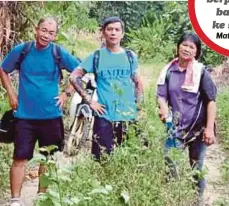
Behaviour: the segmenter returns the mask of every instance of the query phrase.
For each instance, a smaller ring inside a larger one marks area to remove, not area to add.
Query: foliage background
[[[186,156],[175,152],[173,156],[180,168],[180,176],[178,181],[167,181],[165,175],[168,171],[164,164],[163,153],[163,144],[165,137],[165,131],[157,116],[155,100],[155,83],[161,67],[176,54],[176,43],[183,31],[192,30],[187,11],[187,2],[163,2],[141,1],[137,2],[123,1],[63,2],[47,2],[0,2],[0,51],[4,55],[17,43],[33,39],[34,35],[33,30],[41,17],[50,16],[55,16],[60,26],[57,42],[63,45],[74,54],[83,58],[100,46],[100,34],[98,26],[105,16],[117,15],[122,18],[126,26],[126,36],[122,44],[134,50],[140,58],[144,76],[149,77],[146,81],[149,86],[146,92],[146,100],[143,108],[145,115],[137,125],[142,129],[142,134],[149,142],[149,148],[144,147],[141,139],[133,133],[128,143],[117,149],[111,157],[104,157],[102,165],[93,161],[86,155],[80,156],[76,165],[70,168],[65,167],[61,169],[57,167],[55,161],[47,162],[50,167],[50,176],[46,180],[50,187],[46,196],[38,201],[37,205],[129,205],[156,205],[175,206],[179,205],[192,206],[195,198],[192,176],[194,172],[190,170]],[[8,174],[12,153],[12,145],[6,145],[0,144],[0,157],[1,161],[0,174],[0,198],[8,194]],[[202,59],[205,64],[217,65],[223,62],[223,57],[204,46]],[[9,108],[5,90],[0,86],[0,114]],[[227,122],[227,116],[224,121]]]
[[[155,57],[159,60],[168,60],[175,56],[176,52],[176,43],[180,36],[184,31],[193,30],[189,18],[187,8],[187,2],[181,2],[163,1],[159,2],[149,1],[98,1],[86,2],[82,1],[72,2],[44,2],[0,2],[1,6],[0,13],[2,17],[0,23],[4,31],[0,35],[0,40],[1,52],[7,44],[8,49],[5,48],[4,55],[14,44],[34,38],[33,30],[40,18],[47,16],[54,16],[57,20],[60,26],[58,42],[61,43],[75,54],[82,57],[86,56],[86,53],[81,54],[81,47],[88,46],[87,39],[81,43],[79,39],[82,35],[89,34],[93,34],[93,39],[99,41],[100,34],[98,27],[104,18],[108,16],[120,16],[123,20],[126,26],[125,30],[127,34],[123,42],[124,45],[134,50],[143,61],[152,61]],[[203,52],[202,61],[208,65],[216,65],[223,62],[223,57],[210,50],[205,46],[203,46]],[[87,48],[93,50],[96,45],[91,48]]]

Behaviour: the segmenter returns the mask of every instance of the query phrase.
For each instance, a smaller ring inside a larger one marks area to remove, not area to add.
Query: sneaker
[[[37,197],[41,197],[45,195],[47,193],[42,192],[38,192],[37,195]]]
[[[22,206],[20,202],[14,202],[9,205],[11,206]]]
[[[11,198],[11,199],[10,203],[11,202],[10,206],[23,206],[21,202],[21,199],[19,198]]]

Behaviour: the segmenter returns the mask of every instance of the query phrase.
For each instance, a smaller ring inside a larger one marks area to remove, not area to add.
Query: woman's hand
[[[166,122],[165,121],[168,116],[169,110],[167,102],[164,98],[160,97],[158,97],[157,102],[158,100],[159,110],[159,116],[162,122]]]
[[[216,141],[215,135],[214,132],[214,128],[205,128],[203,135],[203,140],[207,146],[209,146],[215,143]]]
[[[159,112],[159,116],[162,122],[166,122],[165,121],[168,115],[168,112],[169,110],[167,105],[164,105],[160,107]]]

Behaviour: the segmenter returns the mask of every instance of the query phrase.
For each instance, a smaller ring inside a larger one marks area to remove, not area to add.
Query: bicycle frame
[[[92,128],[94,112],[93,111],[88,104],[84,102],[80,95],[77,93],[75,93],[72,99],[71,105],[70,108],[70,116],[71,120],[70,125],[70,132],[71,130],[69,137],[67,141],[67,152],[69,155],[73,154],[75,150],[79,149],[82,143],[87,141],[89,139],[91,128]],[[84,79],[84,82],[86,82],[86,90],[87,94],[91,97],[92,100],[97,101],[96,84],[94,79],[89,77],[89,78]]]
[[[93,117],[93,112],[89,105],[83,102],[82,97],[76,92],[73,97],[71,102],[70,109],[69,114],[70,112],[70,117],[74,122],[75,117],[78,117],[82,115],[87,118],[87,117],[89,118]],[[98,97],[97,99],[96,87],[97,88],[95,80],[91,76],[87,75],[89,76],[84,77],[83,82],[87,83],[85,84],[89,84],[91,85],[87,88],[86,89],[87,94],[91,97],[92,100],[97,101]]]

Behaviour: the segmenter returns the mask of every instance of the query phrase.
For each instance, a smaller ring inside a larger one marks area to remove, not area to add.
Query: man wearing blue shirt
[[[64,93],[59,94],[58,87],[60,72],[56,63],[53,51],[54,44],[51,42],[56,39],[57,31],[57,22],[52,18],[40,19],[36,29],[35,40],[32,44],[30,49],[21,63],[19,73],[19,90],[17,96],[15,93],[8,75],[11,72],[16,68],[18,61],[25,45],[24,43],[21,44],[13,48],[11,52],[4,58],[1,65],[0,74],[1,80],[9,95],[9,103],[11,108],[15,110],[15,139],[14,160],[11,168],[10,175],[12,202],[11,206],[17,206],[21,205],[20,198],[19,200],[24,177],[25,170],[24,172],[26,162],[32,158],[36,141],[38,140],[39,147],[54,145],[56,145],[60,151],[64,136],[62,117],[62,108],[71,90],[70,86]],[[60,47],[60,55],[63,66],[67,71],[71,72],[78,66],[79,61],[65,50]],[[39,174],[44,173],[44,167],[40,165]],[[39,192],[45,192],[45,188],[39,187]]]
[[[92,154],[98,159],[100,158],[101,150],[103,146],[108,154],[112,151],[114,141],[117,137],[116,143],[120,144],[122,142],[123,128],[124,123],[135,120],[137,113],[137,104],[143,96],[143,88],[141,79],[139,73],[137,56],[134,52],[130,51],[129,52],[120,46],[120,42],[124,35],[124,22],[118,17],[107,17],[102,24],[102,33],[105,40],[105,46],[87,57],[78,68],[71,74],[70,81],[76,90],[96,113],[93,131]],[[95,75],[97,86],[98,102],[90,100],[85,91],[80,86],[81,78],[87,73],[94,73]],[[98,57],[97,63],[98,61],[97,71],[94,71],[95,67],[95,56],[97,52]]]

